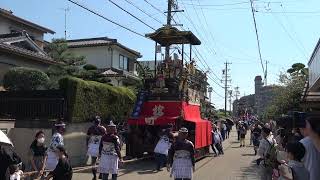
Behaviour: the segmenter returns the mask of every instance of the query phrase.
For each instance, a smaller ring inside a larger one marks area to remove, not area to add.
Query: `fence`
[[[65,99],[64,91],[58,90],[39,90],[35,91],[6,91],[0,92],[0,115],[8,117],[18,119],[16,120],[23,119],[31,119],[29,120],[38,119],[52,119],[64,117],[67,111],[67,107]]]

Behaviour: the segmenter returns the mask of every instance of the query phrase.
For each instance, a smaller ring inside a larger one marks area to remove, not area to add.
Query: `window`
[[[119,69],[128,71],[128,58],[122,55],[119,55]]]

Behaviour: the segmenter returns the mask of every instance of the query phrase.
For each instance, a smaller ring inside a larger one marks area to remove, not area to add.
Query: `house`
[[[96,66],[99,70],[99,71],[105,75],[110,79],[112,84],[116,86],[124,86],[132,84],[139,80],[137,72],[137,64],[136,66],[137,59],[142,57],[140,53],[125,46],[119,43],[116,39],[112,39],[105,37],[97,37],[99,38],[76,39],[67,41],[68,46],[71,51],[76,54],[84,56],[87,64],[91,64]]]
[[[305,111],[320,111],[320,39],[319,39],[313,52],[308,63],[309,74],[308,78],[309,78],[305,85],[302,96],[302,103]]]
[[[43,38],[45,33],[49,33],[53,34],[54,31],[31,22],[16,16],[10,11],[0,8],[0,85],[2,84],[2,80],[4,75],[10,68],[19,66],[33,68],[42,70],[46,70],[49,66],[57,63],[50,58],[44,51],[43,49],[45,42]]]

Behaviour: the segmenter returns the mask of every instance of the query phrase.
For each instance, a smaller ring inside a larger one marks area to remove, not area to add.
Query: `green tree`
[[[69,76],[75,76],[79,75],[81,69],[80,66],[85,64],[85,57],[83,56],[79,56],[75,54],[68,49],[68,47],[67,43],[65,39],[53,39],[52,41],[45,49],[48,54],[54,61],[59,62],[59,64],[50,66],[46,72],[49,77],[50,77],[50,81],[48,84],[48,88],[53,89],[58,89],[59,87],[58,82],[62,77]]]
[[[9,70],[4,76],[3,83],[4,83],[4,87],[8,90],[16,91],[21,90],[35,90],[46,89],[46,87],[49,81],[49,77],[43,72],[39,70],[30,68],[20,67],[14,67]]]
[[[272,102],[267,108],[264,114],[264,118],[273,118],[281,116],[282,114],[286,114],[289,111],[293,110],[297,110],[298,111],[303,109],[300,106],[300,102],[301,94],[303,90],[305,82],[308,76],[308,70],[303,63],[296,63],[291,66],[292,67],[287,70],[287,73],[281,73],[279,77],[280,85],[275,90],[276,95]]]
[[[140,78],[151,78],[153,76],[154,72],[147,66],[142,65],[139,63],[137,63],[137,71]]]

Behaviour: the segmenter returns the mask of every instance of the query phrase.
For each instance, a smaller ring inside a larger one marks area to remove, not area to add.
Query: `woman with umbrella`
[[[6,135],[1,131],[0,132],[0,157],[1,161],[0,166],[0,179],[3,180],[8,180],[9,178],[8,174],[7,173],[8,167],[12,165],[16,165],[21,163],[21,160],[19,156],[14,152],[12,143]]]

